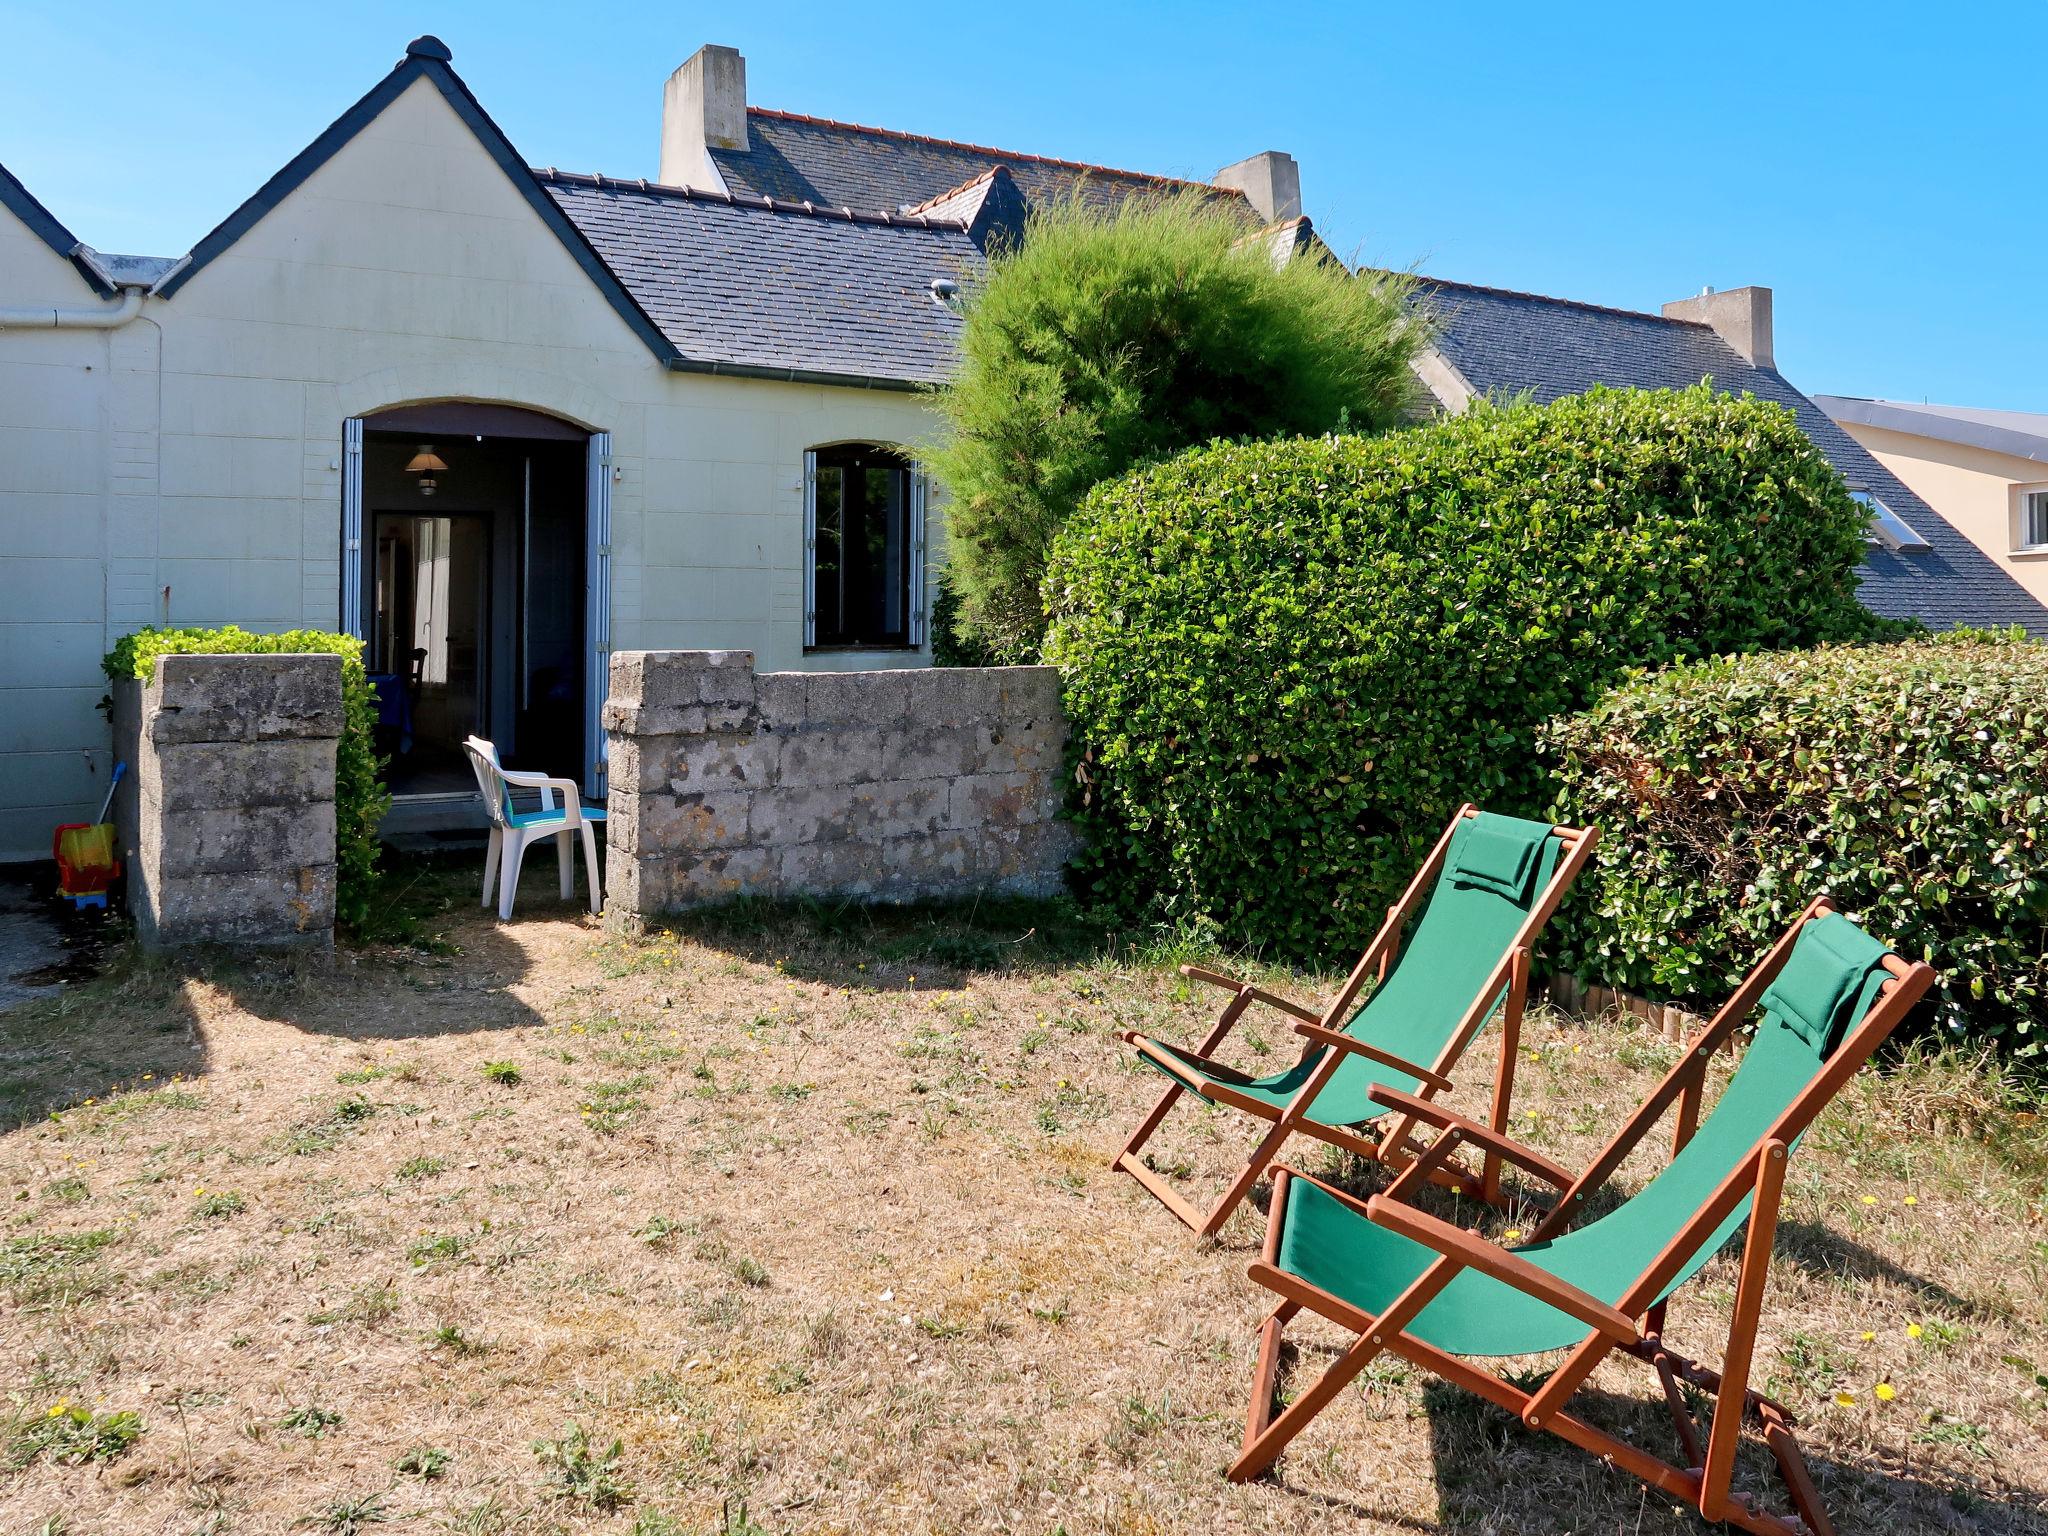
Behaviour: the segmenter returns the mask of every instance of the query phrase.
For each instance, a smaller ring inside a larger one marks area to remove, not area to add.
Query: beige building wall
[[[919,665],[929,654],[882,651],[805,656],[802,645],[802,458],[805,448],[846,440],[917,446],[934,425],[919,395],[670,373],[657,362],[431,83],[421,79],[169,300],[149,299],[141,319],[110,333],[0,330],[0,619],[0,857],[47,856],[50,825],[94,810],[107,766],[99,655],[141,624],[338,627],[343,420],[396,405],[449,398],[539,409],[613,436],[612,645],[617,649],[751,649],[763,671]],[[98,302],[75,272],[0,212],[0,306],[54,297],[73,307]]]
[[[2048,490],[2048,465],[1975,447],[1858,423],[1837,423],[1912,490],[2007,571],[2034,597],[2048,604],[2048,548],[2027,549],[2021,543],[2020,497],[2027,490]]]

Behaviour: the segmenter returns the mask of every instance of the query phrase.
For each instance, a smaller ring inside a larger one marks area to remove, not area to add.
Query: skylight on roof
[[[1922,550],[1930,547],[1927,541],[1888,505],[1873,493],[1864,489],[1851,489],[1851,497],[1870,510],[1869,532],[1865,535],[1869,542],[1894,550]]]

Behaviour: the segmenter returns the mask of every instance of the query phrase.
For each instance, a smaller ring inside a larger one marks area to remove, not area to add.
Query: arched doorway
[[[609,646],[609,436],[520,406],[444,400],[395,407],[346,422],[343,524],[342,623],[361,638],[379,701],[379,748],[391,761],[386,775],[402,818],[410,827],[433,826],[437,803],[462,822],[474,808],[475,788],[460,744],[472,733],[495,741],[505,765],[578,779],[588,797],[603,796],[603,738],[598,726]]]

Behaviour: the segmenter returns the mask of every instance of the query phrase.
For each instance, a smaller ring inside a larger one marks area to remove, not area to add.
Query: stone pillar
[[[151,682],[126,685],[116,699],[117,751],[129,751],[136,792],[120,836],[130,853],[128,898],[142,944],[153,949],[203,942],[331,945],[335,916],[336,850],[335,773],[343,712],[340,656],[329,654],[176,654],[157,657]]]

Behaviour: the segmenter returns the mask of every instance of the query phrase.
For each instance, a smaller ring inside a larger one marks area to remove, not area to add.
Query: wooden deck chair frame
[[[1735,995],[1691,1041],[1680,1061],[1582,1175],[1559,1182],[1553,1165],[1486,1127],[1406,1095],[1387,1095],[1439,1129],[1439,1137],[1384,1193],[1364,1202],[1319,1186],[1379,1224],[1442,1254],[1376,1318],[1278,1268],[1279,1223],[1274,1223],[1250,1277],[1283,1298],[1262,1326],[1243,1449],[1228,1475],[1241,1482],[1263,1474],[1293,1437],[1377,1356],[1389,1350],[1617,1466],[1707,1518],[1767,1536],[1832,1536],[1833,1528],[1797,1444],[1791,1412],[1747,1387],[1791,1145],[1924,996],[1936,977],[1930,967],[1888,955],[1878,997],[1827,1062],[1617,1303],[1610,1306],[1508,1251],[1404,1203],[1420,1172],[1460,1142],[1488,1145],[1501,1157],[1560,1185],[1562,1196],[1529,1240],[1554,1236],[1674,1105],[1674,1152],[1696,1128],[1707,1065],[1751,1012],[1785,963],[1806,922],[1836,910],[1825,897],[1814,900]],[[1589,1334],[1533,1393],[1417,1339],[1403,1330],[1467,1266],[1515,1287],[1588,1324]],[[1747,1196],[1752,1197],[1723,1365],[1718,1372],[1675,1353],[1663,1341],[1665,1303],[1656,1301],[1697,1248]],[[1643,1361],[1656,1374],[1687,1464],[1672,1464],[1565,1412],[1568,1400],[1606,1358],[1618,1353]],[[1305,1307],[1357,1333],[1357,1341],[1275,1419],[1272,1410],[1284,1326]],[[1730,1486],[1743,1422],[1757,1424],[1799,1516],[1798,1522],[1772,1514]],[[1682,1382],[1714,1397],[1711,1427],[1704,1439],[1683,1398]],[[1288,1179],[1309,1177],[1287,1167],[1276,1171],[1276,1203]]]
[[[1421,1066],[1341,1032],[1367,982],[1391,974],[1403,932],[1434,890],[1459,823],[1479,815],[1479,808],[1468,802],[1454,816],[1328,1007],[1320,1013],[1277,994],[1205,967],[1183,965],[1181,974],[1233,993],[1216,1022],[1194,1052],[1211,1072],[1242,1082],[1250,1078],[1212,1059],[1235,1025],[1255,1002],[1290,1016],[1307,1052],[1326,1048],[1324,1061],[1281,1110],[1232,1089],[1229,1082],[1203,1082],[1197,1090],[1172,1081],[1110,1163],[1133,1177],[1187,1226],[1206,1238],[1222,1228],[1296,1131],[1358,1155],[1401,1168],[1419,1151],[1411,1139],[1416,1116],[1395,1114],[1390,1129],[1378,1137],[1310,1118],[1315,1099],[1349,1053],[1407,1073],[1423,1083],[1426,1101],[1453,1086],[1448,1075],[1492,1013],[1502,989],[1499,1051],[1490,1116],[1493,1130],[1506,1132],[1535,940],[1590,856],[1598,837],[1597,827],[1552,826],[1565,847],[1547,886],[1435,1061]],[[1189,1202],[1142,1160],[1141,1151],[1183,1094],[1190,1091],[1272,1122],[1246,1163],[1206,1212]],[[1440,1162],[1430,1165],[1430,1178],[1492,1204],[1499,1200],[1500,1158],[1484,1145],[1477,1174]],[[1119,1034],[1145,1056],[1176,1071],[1181,1065],[1135,1030]]]

